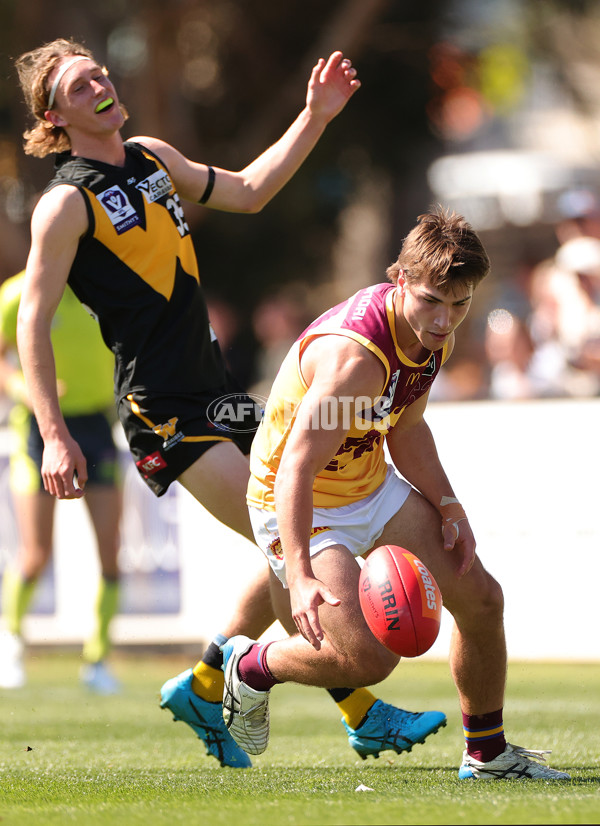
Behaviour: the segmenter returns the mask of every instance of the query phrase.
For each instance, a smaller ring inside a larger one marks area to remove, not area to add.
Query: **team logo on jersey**
[[[165,171],[159,169],[151,175],[140,182],[135,187],[142,192],[148,204],[152,203],[164,196],[168,194],[174,189],[170,178]]]
[[[354,460],[359,459],[366,453],[374,451],[377,446],[381,441],[383,435],[377,430],[372,428],[365,436],[359,437],[347,437],[339,448],[334,457],[325,468],[326,471],[337,472],[341,470]]]
[[[434,374],[436,366],[436,360],[435,353],[432,353],[431,357],[427,365],[424,369],[422,375],[426,377],[430,377]]]
[[[184,437],[184,433],[177,430],[178,417],[173,417],[166,423],[154,426],[153,431],[163,439],[163,449],[168,450],[181,441]]]
[[[118,185],[116,185],[96,195],[97,199],[104,209],[115,229],[119,235],[139,224],[140,224],[140,218],[131,204],[127,196]]]
[[[278,559],[283,559],[283,551],[280,537],[278,537],[270,543],[268,547],[268,552],[270,553]],[[312,527],[310,534],[310,539],[324,532],[332,530],[327,526],[321,526],[319,527]]]

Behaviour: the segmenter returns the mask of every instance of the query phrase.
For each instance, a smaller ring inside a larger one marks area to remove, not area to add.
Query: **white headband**
[[[56,91],[61,80],[67,70],[78,61],[83,60],[92,60],[92,58],[83,55],[79,55],[64,63],[59,69],[50,91],[48,102],[47,109],[51,110],[54,103]]]

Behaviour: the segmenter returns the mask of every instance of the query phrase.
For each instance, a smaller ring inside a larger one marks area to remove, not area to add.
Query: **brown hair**
[[[83,56],[95,61],[92,51],[72,39],[59,38],[20,56],[15,62],[21,88],[27,105],[36,122],[34,126],[24,132],[24,153],[43,158],[49,154],[69,150],[71,146],[69,137],[64,129],[46,120],[45,113],[48,109],[49,91],[48,77],[59,62],[66,57]],[[128,117],[126,110],[121,106],[124,117]]]
[[[427,280],[435,287],[442,290],[451,290],[455,284],[474,287],[487,275],[490,269],[490,261],[481,241],[471,226],[462,216],[439,207],[435,211],[420,215],[417,224],[405,238],[397,261],[385,271],[390,282],[397,283],[400,271],[404,271],[407,283],[417,283]]]
[[[49,89],[47,81],[49,76],[59,61],[66,57],[81,55],[94,59],[90,50],[73,40],[59,38],[36,49],[21,55],[15,62],[20,84],[27,106],[36,119],[35,125],[23,134],[25,140],[24,149],[25,153],[40,157],[44,157],[51,153],[64,151],[70,149],[70,141],[64,129],[54,125],[45,119],[45,113],[48,108]]]

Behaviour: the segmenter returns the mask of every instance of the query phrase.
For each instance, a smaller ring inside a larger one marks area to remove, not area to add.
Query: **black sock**
[[[334,701],[337,703],[341,702],[351,695],[355,689],[345,688],[334,688],[330,689],[326,689]]]
[[[202,658],[202,662],[210,666],[215,669],[221,669],[223,664],[223,656],[219,646],[216,641],[212,641],[207,648]]]

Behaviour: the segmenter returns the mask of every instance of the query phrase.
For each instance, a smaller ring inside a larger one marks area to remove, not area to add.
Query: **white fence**
[[[507,641],[510,658],[600,660],[597,608],[600,576],[600,438],[600,399],[579,401],[432,403],[427,415],[441,457],[457,493],[467,509],[478,540],[478,551],[485,565],[501,582],[505,591]],[[257,549],[212,519],[183,488],[175,484],[166,496],[158,500],[142,484],[128,455],[124,450],[125,496],[121,559],[124,576],[122,612],[116,617],[113,635],[116,643],[203,643],[225,624],[231,604],[256,565],[264,564]],[[98,571],[93,538],[85,506],[79,501],[57,503],[54,564],[40,589],[34,612],[26,620],[26,635],[34,643],[77,643],[90,630]],[[9,447],[6,437],[0,444],[0,570],[14,551],[15,532],[6,480],[6,458]],[[441,634],[427,657],[446,657],[451,627],[450,616],[444,613]]]

